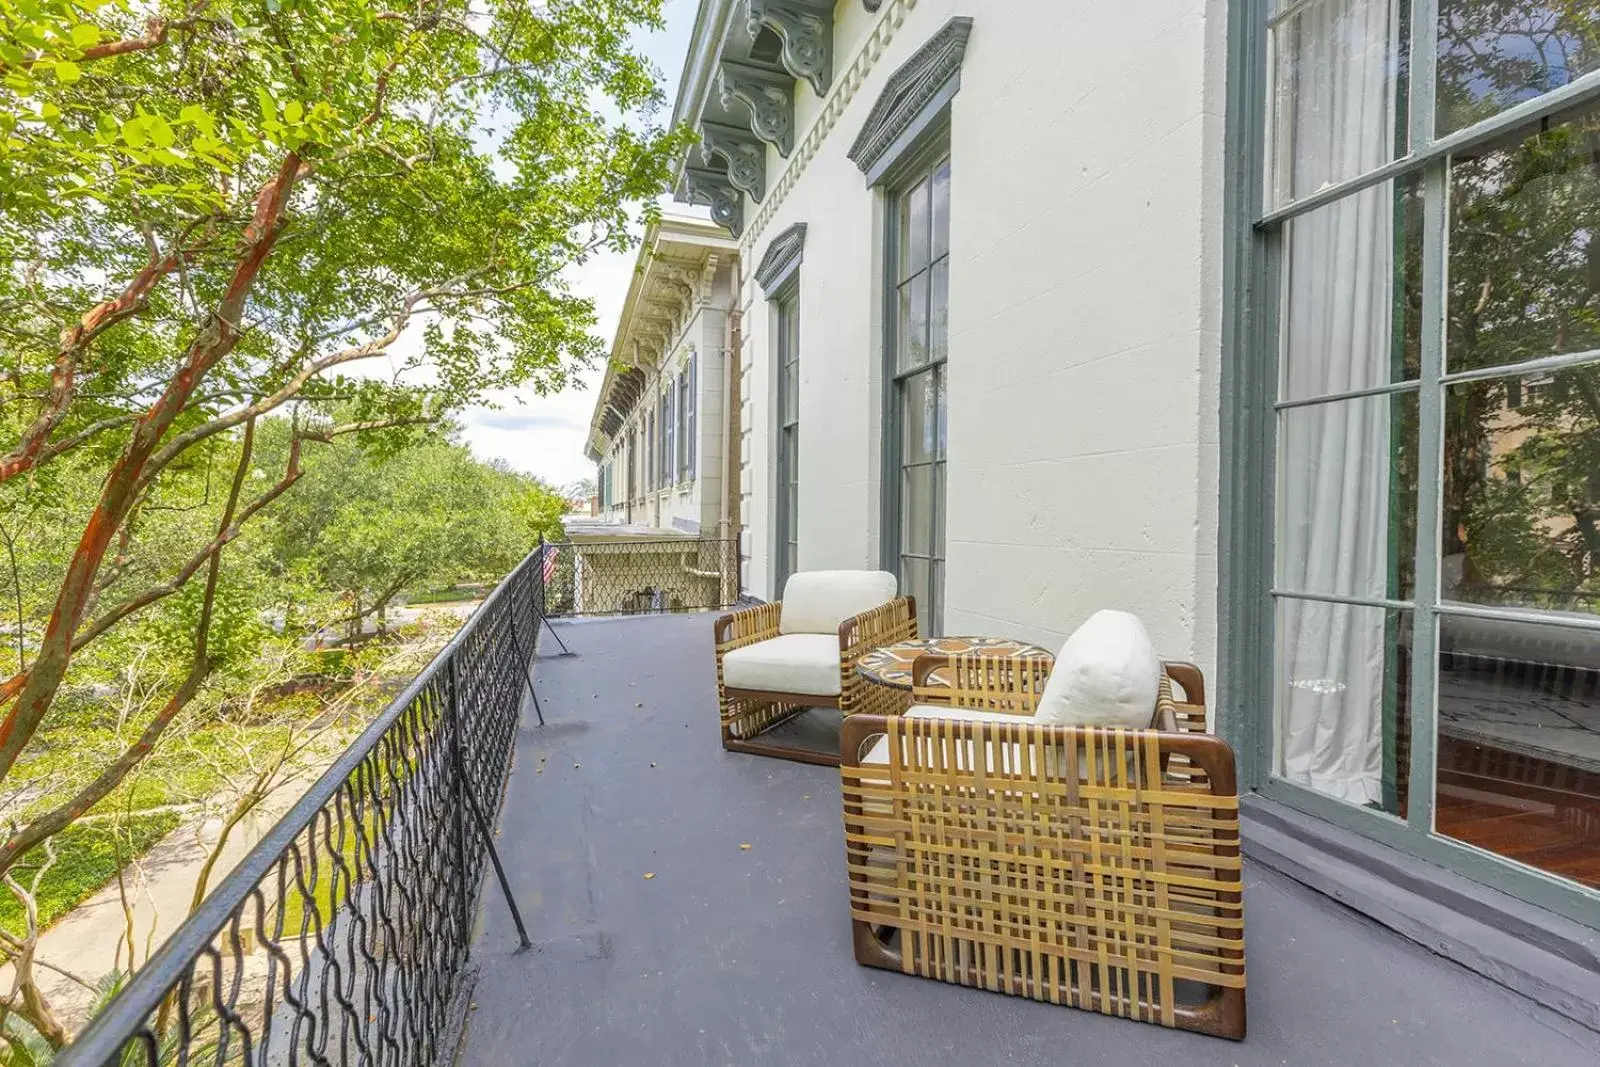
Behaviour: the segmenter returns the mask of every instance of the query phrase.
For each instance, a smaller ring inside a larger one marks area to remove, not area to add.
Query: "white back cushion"
[[[825,570],[796,573],[789,578],[783,592],[779,628],[781,633],[837,634],[840,624],[845,620],[894,599],[898,592],[895,575],[884,571]]]
[[[1143,728],[1150,726],[1159,689],[1162,664],[1144,627],[1137,617],[1125,612],[1103,610],[1096,613],[1072,634],[1060,651],[1034,714],[1038,721],[1068,725],[1092,725]]]

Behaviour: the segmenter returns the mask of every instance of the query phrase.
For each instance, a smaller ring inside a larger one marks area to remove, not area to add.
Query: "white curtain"
[[[1351,596],[1386,597],[1388,587],[1391,398],[1383,396],[1287,409],[1279,422],[1279,585],[1286,589]],[[1299,217],[1290,224],[1286,254],[1284,396],[1297,399],[1385,384],[1391,380],[1395,250],[1395,188],[1388,182]],[[1277,614],[1279,774],[1354,804],[1381,802],[1386,611],[1285,598]],[[1379,167],[1393,158],[1395,130],[1395,60],[1399,5],[1395,0],[1321,0],[1307,8],[1289,42],[1292,77],[1278,103],[1291,108],[1278,151],[1290,151],[1293,188],[1299,193]]]

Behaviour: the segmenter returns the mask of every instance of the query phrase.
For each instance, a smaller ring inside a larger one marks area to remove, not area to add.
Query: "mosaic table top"
[[[872,683],[909,691],[912,687],[912,667],[917,657],[926,652],[954,654],[983,649],[1000,655],[1021,657],[1051,654],[1039,646],[1007,638],[963,636],[952,636],[899,642],[879,648],[865,654],[858,660],[856,668],[859,675]],[[928,680],[930,685],[947,686],[950,680],[936,670]]]

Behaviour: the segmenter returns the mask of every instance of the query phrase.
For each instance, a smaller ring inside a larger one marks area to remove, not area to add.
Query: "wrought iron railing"
[[[626,539],[622,538],[558,543],[548,546],[553,553],[546,591],[548,611],[551,616],[587,616],[719,610],[732,606],[738,600],[738,541],[731,539],[684,538]]]
[[[504,789],[523,687],[532,688],[532,660],[545,608],[544,565],[559,549],[541,545],[494,590],[443,651],[274,826],[55,1062],[63,1067],[110,1064],[431,1065],[450,1062],[464,1017],[467,961],[479,891],[491,866],[500,874],[489,823]]]

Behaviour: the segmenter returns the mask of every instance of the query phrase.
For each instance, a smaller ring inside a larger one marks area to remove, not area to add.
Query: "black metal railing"
[[[554,546],[540,546],[497,587],[436,658],[261,840],[55,1062],[63,1067],[111,1064],[431,1065],[451,1062],[464,1016],[468,954],[479,892],[490,864],[499,872],[488,825],[504,789],[524,685],[532,686],[531,666],[546,600],[543,579]]]
[[[552,543],[546,596],[550,616],[588,616],[720,610],[731,606],[738,600],[738,541],[731,539],[683,538],[621,539]]]

